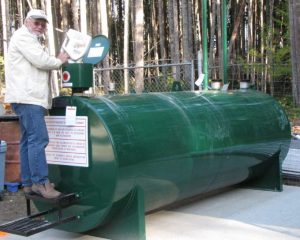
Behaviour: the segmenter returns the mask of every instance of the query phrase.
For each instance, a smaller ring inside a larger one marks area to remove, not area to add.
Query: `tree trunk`
[[[7,15],[8,1],[6,0],[1,0],[1,4],[2,24],[2,28],[3,44],[3,51],[4,59],[5,59],[7,52],[8,45],[7,42],[8,41],[7,36]]]
[[[98,1],[93,1],[89,2],[88,6],[89,8],[89,14],[88,14],[90,18],[89,22],[90,28],[89,26],[90,31],[87,31],[93,36],[94,36],[98,34],[98,28],[99,24],[101,21],[98,17],[98,12],[101,11],[101,8],[104,8],[106,13],[106,8],[105,10],[106,4],[106,0],[100,0],[100,4]]]
[[[232,54],[232,50],[235,39],[236,40],[238,32],[238,30],[241,24],[241,22],[243,19],[244,12],[245,10],[246,0],[242,0],[242,2],[240,4],[238,13],[234,21],[234,25],[230,40],[229,44],[229,48],[228,52],[229,56]]]
[[[165,29],[165,6],[164,1],[158,1],[158,19],[159,37],[159,49],[161,62],[162,64],[166,63],[167,56],[166,47],[166,43],[165,34],[166,36]],[[164,90],[166,91],[167,89],[167,72],[166,68],[162,68],[162,74],[163,76],[162,81],[163,79],[162,85]]]
[[[178,6],[178,0],[173,0],[173,5],[174,11],[173,9],[174,16],[173,14],[174,22],[174,31],[172,33],[174,41],[175,52],[174,54],[175,58],[174,59],[176,63],[179,63],[180,61],[180,56],[179,39],[179,35],[180,31],[179,28],[179,24],[178,17],[179,19]],[[179,80],[178,78],[178,74],[179,72],[177,70],[177,78],[175,79]]]
[[[87,34],[87,17],[86,4],[86,0],[80,0],[80,29],[82,33]]]
[[[77,0],[72,0],[71,6],[72,10],[73,22],[73,26],[75,30],[79,31],[79,18],[78,11]]]
[[[106,0],[101,0],[101,5],[99,6],[100,10],[101,18],[101,34],[102,34],[108,37],[109,36],[108,23],[107,9]],[[107,94],[107,90],[109,89],[110,75],[109,71],[104,71],[103,76],[104,90]],[[103,60],[102,64],[104,68],[108,68],[109,66],[109,60],[107,57]]]
[[[210,20],[210,30],[209,49],[209,54],[208,59],[209,65],[211,68],[210,74],[211,78],[216,78],[216,68],[212,66],[216,66],[215,62],[216,52],[214,51],[216,46],[215,47],[216,29],[216,16],[217,18],[216,11],[217,7],[216,5],[217,3],[213,0],[211,1]]]
[[[37,8],[37,4],[36,0],[31,0],[32,6],[33,9],[37,9],[38,7]]]
[[[264,27],[264,10],[263,12],[264,6],[264,1],[266,0],[261,0],[260,5],[260,20],[259,24],[260,32],[260,53],[261,57],[260,61],[263,67],[265,62],[264,55],[265,48],[265,44]],[[264,66],[263,68],[263,70],[261,72],[262,86],[261,90],[266,93],[267,91],[266,80],[265,75],[265,71]]]
[[[178,33],[179,35],[178,24],[178,7],[177,0],[169,0],[168,3],[168,14],[170,41],[169,43],[170,47],[170,51],[171,59],[172,63],[178,63],[180,54],[179,49],[179,38]],[[176,67],[172,67],[173,76],[175,81],[179,81],[180,79],[180,71]]]
[[[62,3],[62,28],[65,32],[68,28],[68,12],[70,7],[69,2],[68,0],[63,0]]]
[[[300,23],[300,4],[299,0],[289,0],[289,13],[290,27],[291,43],[292,49],[293,49],[291,53],[292,57],[292,70],[293,74],[292,83],[292,89],[293,99],[296,106],[300,107],[300,31],[299,27]]]
[[[257,68],[256,69],[255,64],[257,60],[256,54],[252,54],[252,67],[253,65],[252,72],[252,77],[253,81],[256,85],[257,89],[259,89],[261,84],[261,82],[258,82],[257,76],[259,75]],[[257,51],[259,46],[257,36],[257,29],[258,21],[256,17],[254,17],[253,20],[253,25],[252,23],[253,29],[253,43],[252,41],[253,50]],[[253,13],[257,13],[258,11],[258,5],[257,1],[254,1],[253,4]]]
[[[47,35],[48,33],[48,38],[49,54],[52,55],[56,55],[55,42],[54,36],[54,32],[52,16],[54,16],[52,13],[52,8],[51,1],[46,1],[46,12],[48,20],[49,21]],[[58,72],[56,71],[51,71],[50,82],[51,80],[51,89],[52,97],[55,97],[59,95],[59,89],[58,78],[57,76]]]
[[[162,1],[158,1],[158,22],[159,34],[160,42],[159,40],[160,52],[160,57],[162,60],[166,60],[167,55],[166,50],[165,41],[165,19],[164,15],[165,13],[165,9],[164,2]]]
[[[143,1],[139,0],[135,0],[135,41],[134,58],[136,66],[137,67],[142,67],[140,68],[136,68],[135,71],[135,87],[136,93],[141,93],[144,89],[144,68],[142,68],[144,65],[144,42],[143,38],[144,28],[144,18],[143,5]]]
[[[46,1],[46,12],[48,20],[49,21],[47,33],[48,37],[48,42],[49,54],[52,55],[56,55],[56,47],[54,35],[54,31],[53,20],[52,16],[53,16],[52,12],[52,8],[51,1]]]
[[[201,23],[200,19],[201,15],[201,10],[199,1],[195,1],[195,10],[193,14],[195,15],[195,21],[194,36],[196,36],[195,39],[196,53],[200,48],[201,50],[200,42],[201,44]]]
[[[255,80],[253,76],[253,74],[251,74],[253,67],[252,57],[250,55],[250,51],[253,47],[253,0],[249,0],[248,7],[248,30],[247,47],[248,51],[247,52],[247,62],[250,66],[250,70],[248,70],[247,75],[247,76],[250,80],[252,84],[253,84]]]
[[[270,92],[271,96],[274,96],[275,92],[274,91],[274,84],[273,77],[271,77],[271,72],[270,70],[273,65],[273,39],[274,33],[273,35],[274,27],[273,19],[274,4],[274,0],[269,0],[269,18],[268,29],[267,46],[268,44],[266,58],[267,74],[266,72],[267,77],[270,87]]]
[[[223,53],[222,35],[222,22],[221,18],[222,14],[221,4],[224,4],[219,0],[217,0],[217,37],[218,54],[217,55],[218,65],[220,66],[218,76],[217,74],[216,78],[224,79],[223,72],[224,74],[223,67],[223,57],[224,51]],[[223,1],[225,0],[221,0]]]
[[[156,4],[154,0],[152,0],[151,3],[151,10],[152,8],[151,15],[151,34],[148,34],[149,38],[150,48],[149,56],[150,62],[151,62],[153,58],[155,63],[157,66],[159,63],[159,52],[158,48],[159,40],[158,31],[156,30],[158,27],[157,21],[157,17]],[[158,76],[159,76],[159,68],[156,68],[155,71],[155,75]],[[151,76],[151,71],[148,71],[150,76]],[[150,52],[152,53],[153,51],[153,54],[150,54]],[[150,81],[152,81],[151,78]]]
[[[190,60],[189,43],[190,45],[189,38],[189,29],[188,12],[188,1],[186,0],[182,0],[181,5],[182,26],[182,30],[183,54],[183,62],[189,62]]]
[[[20,1],[20,3],[19,1],[17,5],[18,9],[18,15],[19,13],[18,20],[19,26],[22,26],[23,24],[24,15],[23,14],[23,1]]]
[[[191,27],[191,23],[189,22],[188,5],[188,0],[182,0],[181,6],[182,26],[182,39],[183,45],[182,43],[183,49],[183,62],[191,62],[191,58],[190,45],[191,45],[190,38],[190,32],[189,28]],[[190,82],[191,80],[191,75],[190,68],[188,67],[184,67],[184,81],[186,82]]]
[[[194,58],[196,56],[192,53],[194,53],[194,42],[193,31],[194,25],[193,10],[192,12],[193,6],[193,0],[187,0],[188,6],[187,5],[187,10],[188,16],[187,14],[188,20],[188,27],[189,45],[189,50],[190,60],[191,62]],[[195,52],[197,52],[196,50]]]

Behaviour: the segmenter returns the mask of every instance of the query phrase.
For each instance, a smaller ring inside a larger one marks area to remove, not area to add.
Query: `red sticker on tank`
[[[62,74],[62,78],[63,82],[68,82],[70,79],[70,73],[68,71],[64,71]]]

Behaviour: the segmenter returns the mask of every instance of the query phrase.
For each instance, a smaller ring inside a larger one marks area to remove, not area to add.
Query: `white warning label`
[[[88,167],[88,118],[85,116],[77,116],[76,121],[74,125],[65,125],[65,116],[46,116],[45,118],[49,136],[49,143],[46,149],[47,164],[54,164],[74,166],[84,167]]]

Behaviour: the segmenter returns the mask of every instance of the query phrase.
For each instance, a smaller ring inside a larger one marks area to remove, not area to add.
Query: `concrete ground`
[[[300,239],[300,187],[284,185],[284,192],[277,192],[243,189],[236,189],[203,199],[197,201],[174,209],[162,211],[152,214],[146,216],[146,234],[147,240],[189,240],[187,239],[224,240],[254,240],[293,240]],[[102,239],[85,235],[75,234],[52,229],[46,231],[29,237],[29,238],[18,236],[12,234],[0,235],[0,240],[18,239],[39,239],[48,240],[56,239],[60,240],[73,239],[79,240],[86,239]]]
[[[300,192],[300,187],[284,186],[284,191],[280,193],[276,192],[242,189],[237,189],[221,194],[169,211],[163,211],[147,216],[147,239],[155,240],[162,239],[183,239],[202,239],[211,240],[215,239],[232,240],[254,240],[265,240],[269,239],[276,240],[284,240],[300,239],[300,206],[299,202]]]
[[[288,154],[287,155],[284,161],[282,166],[283,174],[284,178],[289,180],[290,179],[296,181],[300,179],[300,140],[292,140],[291,143]],[[300,181],[298,181],[299,182],[300,184]]]

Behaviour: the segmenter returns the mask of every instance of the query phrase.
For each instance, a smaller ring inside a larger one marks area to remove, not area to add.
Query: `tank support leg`
[[[270,159],[265,162],[265,164],[259,166],[252,169],[252,173],[255,177],[251,180],[247,182],[244,183],[243,186],[250,188],[266,190],[278,191],[282,191],[283,187],[282,186],[282,176],[281,172],[280,155],[281,150],[278,150]]]
[[[110,214],[110,219],[105,225],[93,230],[87,232],[87,234],[98,237],[102,237],[110,239],[119,240],[141,240],[145,239],[145,216],[144,197],[143,190],[139,186],[135,186],[124,198],[113,204]]]

